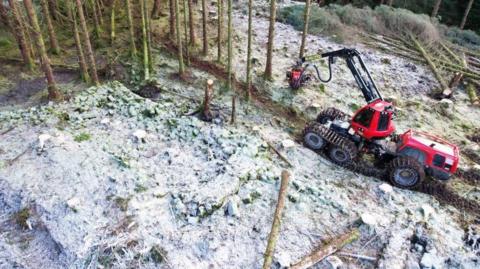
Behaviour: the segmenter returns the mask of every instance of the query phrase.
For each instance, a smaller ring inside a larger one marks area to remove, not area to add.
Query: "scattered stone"
[[[81,201],[78,197],[74,197],[70,199],[67,202],[67,206],[74,211],[78,211],[78,209],[79,209],[81,205]]]
[[[362,223],[368,226],[373,227],[377,224],[377,219],[372,215],[368,213],[365,213],[361,215],[360,220]]]
[[[238,204],[237,203],[234,199],[230,199],[227,203],[226,208],[226,215],[231,217],[238,216],[239,214]]]
[[[146,131],[144,130],[138,129],[140,130],[137,130],[132,134],[136,139],[137,142],[145,142],[145,139],[147,135]]]
[[[110,123],[110,119],[109,118],[106,118],[102,119],[100,123],[104,125],[108,125]]]
[[[295,142],[289,139],[284,140],[282,142],[282,146],[284,149],[293,148],[295,146]]]
[[[392,193],[393,192],[393,188],[390,184],[384,183],[380,185],[379,184],[379,188],[383,193],[388,194]]]
[[[45,146],[45,142],[46,142],[51,139],[51,136],[48,134],[42,134],[38,136],[39,143],[38,145],[38,149],[39,151],[43,151],[43,150]]]
[[[330,255],[332,256],[328,256],[325,260],[326,264],[327,264],[327,268],[332,269],[339,269],[343,268],[343,264],[342,260],[338,257],[334,255]]]
[[[420,263],[420,265],[422,269],[438,269],[443,268],[442,265],[442,263],[443,259],[432,253],[425,253],[422,257]]]
[[[423,204],[421,207],[421,211],[425,220],[428,220],[433,213],[435,213],[435,212],[434,208],[427,204]]]

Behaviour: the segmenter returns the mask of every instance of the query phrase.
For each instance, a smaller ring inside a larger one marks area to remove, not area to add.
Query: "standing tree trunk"
[[[9,0],[10,9],[12,14],[13,20],[14,20],[11,24],[11,29],[17,41],[22,57],[24,63],[31,71],[34,66],[34,62],[31,54],[30,49],[27,44],[26,37],[26,30],[23,24],[22,18],[19,12],[16,0]]]
[[[183,61],[183,51],[181,34],[180,27],[180,22],[179,17],[180,19],[180,13],[179,0],[174,0],[175,4],[175,17],[177,18],[175,21],[175,27],[177,43],[178,52],[179,68],[179,76],[183,78],[185,71],[185,69]]]
[[[160,18],[161,10],[161,0],[154,0],[154,3],[151,15],[151,18],[155,20]]]
[[[50,12],[48,6],[47,0],[41,0],[40,3],[42,7],[42,9],[47,26],[50,44],[51,52],[56,55],[57,55],[61,52],[60,51],[57,39],[53,25],[50,15]]]
[[[170,12],[169,17],[169,36],[171,40],[174,40],[176,27],[176,5],[177,1],[173,0],[169,0],[169,8]]]
[[[272,60],[274,41],[275,19],[276,21],[276,0],[271,0],[270,9],[270,20],[268,37],[267,52],[266,67],[264,77],[268,80],[272,80]]]
[[[308,34],[309,18],[310,14],[310,10],[311,0],[306,0],[305,6],[304,17],[304,26],[303,30],[301,43],[299,57],[300,55],[300,58],[304,57],[304,53],[305,49],[306,38]]]
[[[252,36],[252,18],[253,0],[249,0],[248,5],[248,39],[247,44],[247,66],[246,77],[247,83],[246,81],[247,87],[247,99],[250,100],[252,95],[251,90],[251,83],[252,85],[251,78],[251,66]]]
[[[145,6],[144,4],[145,11],[144,9],[145,14],[147,30],[147,44],[148,50],[149,70],[151,74],[153,71],[153,65],[152,46],[152,36],[151,23],[150,12],[148,12],[148,0],[145,0]]]
[[[35,11],[31,0],[23,0],[31,25],[33,29],[34,37],[34,41],[40,54],[41,61],[42,65],[47,81],[49,98],[50,100],[61,101],[63,100],[63,95],[58,89],[55,82],[52,69],[50,63],[45,46],[41,31]]]
[[[388,6],[392,6],[393,4],[393,0],[387,0],[387,4]]]
[[[202,0],[202,19],[203,37],[203,55],[205,55],[205,57],[208,53],[208,38],[207,19],[207,7],[206,0]]]
[[[135,32],[133,23],[132,10],[130,0],[125,0],[126,4],[127,14],[127,19],[129,28],[130,48],[131,56],[135,59],[137,55],[137,51],[135,41]]]
[[[228,2],[227,10],[228,18],[228,25],[227,29],[228,41],[228,53],[227,66],[228,74],[227,83],[227,87],[229,91],[232,91],[232,63],[233,59],[232,40],[232,30],[233,26],[232,17],[232,0],[227,0]]]
[[[217,60],[220,64],[222,60],[222,52],[223,32],[223,0],[218,0],[217,2],[218,22],[218,27],[217,46],[218,44],[217,53]]]
[[[468,16],[474,1],[475,0],[469,0],[469,2],[468,3],[464,14],[460,25],[460,29],[462,29],[463,30],[465,26],[467,19]]]
[[[435,5],[434,3],[434,7],[432,11],[431,17],[435,17],[439,14],[438,13],[442,0],[436,0]]]
[[[116,0],[113,0],[112,3],[111,7],[110,26],[110,40],[112,46],[113,44],[116,36],[115,29],[116,31],[115,20],[116,13],[115,15]]]
[[[100,38],[101,30],[99,19],[100,18],[103,16],[99,15],[99,13],[96,5],[96,1],[98,0],[89,0],[89,2],[92,8],[93,13],[94,29],[94,36],[97,40],[98,39]],[[81,21],[81,18],[80,19]]]
[[[56,0],[48,0],[48,5],[51,17],[55,20],[59,19],[58,18],[57,13],[57,4]]]
[[[67,9],[68,17],[72,24],[73,35],[75,40],[75,43],[77,51],[78,61],[81,73],[81,77],[84,82],[89,83],[90,83],[90,77],[88,73],[88,69],[86,63],[79,32],[74,8],[72,4],[73,3],[67,2]]]
[[[196,46],[197,42],[195,30],[195,10],[193,6],[193,0],[188,0],[189,19],[189,25],[190,43],[192,46]]]
[[[144,80],[149,80],[150,76],[149,71],[149,67],[148,46],[148,42],[147,29],[145,12],[146,8],[146,0],[140,0],[141,22],[142,20],[142,34],[143,54],[143,60]]]
[[[87,56],[89,63],[89,65],[90,75],[95,85],[98,86],[100,85],[96,67],[96,64],[93,51],[90,40],[88,29],[85,18],[81,0],[75,0],[79,17],[79,19],[81,30],[82,35],[85,43]]]
[[[8,16],[7,9],[6,11],[4,4],[3,6],[3,2],[0,2],[0,17],[2,22],[6,27],[10,29],[11,28],[11,24],[10,20]]]
[[[183,1],[184,23],[184,30],[185,46],[185,50],[186,66],[189,66],[190,64],[190,58],[188,36],[188,5],[187,0],[185,0]]]

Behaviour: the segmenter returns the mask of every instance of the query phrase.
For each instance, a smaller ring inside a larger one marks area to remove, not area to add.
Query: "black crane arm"
[[[358,86],[362,92],[367,103],[370,103],[379,99],[383,100],[381,95],[367,68],[364,63],[358,51],[354,49],[343,48],[339,50],[325,53],[321,54],[322,59],[328,57],[329,67],[329,78],[326,80],[322,80],[319,73],[318,68],[314,66],[321,81],[326,82],[330,81],[332,77],[331,70],[331,64],[335,63],[335,58],[339,57],[345,59],[348,67],[352,73],[356,81]],[[302,61],[308,60],[308,58],[302,58]],[[360,68],[358,67],[357,62],[359,62]]]

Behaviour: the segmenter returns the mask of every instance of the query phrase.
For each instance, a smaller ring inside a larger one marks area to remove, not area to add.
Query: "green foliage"
[[[16,224],[25,229],[29,228],[28,227],[27,221],[29,217],[30,219],[31,214],[30,210],[28,208],[24,208],[14,214],[13,217],[15,221]]]
[[[473,31],[469,30],[462,30],[457,27],[445,27],[444,30],[446,37],[452,42],[459,45],[471,48],[472,49],[480,49],[480,36]]]
[[[87,141],[91,139],[91,135],[87,133],[83,132],[79,134],[74,137],[74,141],[79,142]]]

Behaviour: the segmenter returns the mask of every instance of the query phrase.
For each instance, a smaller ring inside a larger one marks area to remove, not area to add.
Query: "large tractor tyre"
[[[344,145],[332,145],[329,149],[329,156],[332,161],[336,164],[342,166],[346,166],[352,163],[354,159],[355,159],[357,155],[357,151],[356,148],[354,148]]]
[[[327,144],[327,142],[322,135],[321,130],[318,128],[322,128],[322,126],[318,126],[318,123],[316,123],[308,126],[304,131],[304,142],[307,147],[313,150],[320,150],[324,148]]]
[[[342,111],[339,110],[333,107],[330,107],[320,112],[317,116],[316,121],[321,124],[325,124],[329,121],[334,121],[332,120],[339,119],[346,120],[348,117],[348,115]]]
[[[395,158],[391,161],[388,167],[389,178],[391,183],[395,186],[402,188],[408,189],[412,189],[418,186],[425,178],[425,172],[421,164],[416,160],[410,157],[402,157],[404,156]]]

